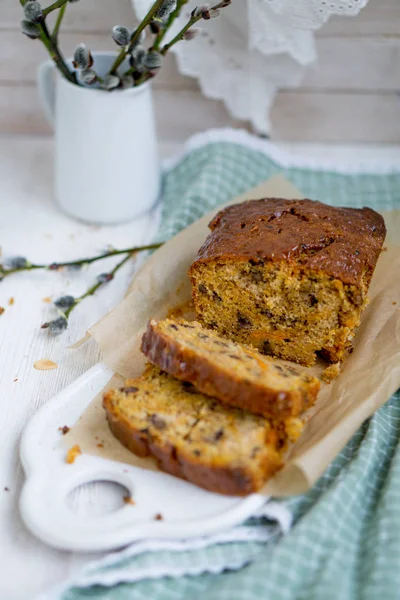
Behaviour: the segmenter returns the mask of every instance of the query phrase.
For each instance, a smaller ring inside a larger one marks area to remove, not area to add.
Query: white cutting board
[[[114,549],[143,538],[187,538],[219,532],[242,522],[266,502],[266,497],[256,494],[243,498],[225,496],[208,492],[189,483],[161,472],[148,470],[86,454],[81,455],[73,464],[65,464],[66,449],[61,443],[60,425],[73,425],[96,395],[106,384],[113,374],[104,364],[97,364],[47,403],[34,417],[25,429],[21,443],[21,459],[26,475],[26,481],[20,497],[20,511],[24,521],[33,534],[48,544],[60,549],[78,551],[102,551]],[[135,505],[127,504],[108,514],[98,515],[97,511],[84,515],[73,512],[67,501],[68,495],[80,485],[97,481],[109,481],[122,485],[135,500]],[[157,521],[154,516],[160,512],[164,520]]]

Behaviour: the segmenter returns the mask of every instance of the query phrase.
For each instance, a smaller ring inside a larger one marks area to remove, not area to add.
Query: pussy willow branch
[[[52,39],[55,45],[56,44],[57,44],[58,39],[58,35],[61,24],[62,21],[67,7],[67,3],[65,3],[60,9],[58,13],[57,17],[53,30],[52,35]]]
[[[62,55],[57,46],[53,41],[51,37],[50,33],[44,20],[39,26],[41,31],[40,38],[47,49],[52,59],[56,65],[65,77],[67,79],[72,83],[76,83],[76,79],[75,74],[70,72],[68,68]]]
[[[148,245],[131,247],[119,250],[115,250],[92,257],[80,259],[74,261],[60,262],[55,262],[47,264],[34,264],[28,262],[26,266],[8,270],[2,270],[1,274],[3,278],[14,273],[25,271],[28,271],[40,269],[56,271],[64,267],[69,267],[82,266],[88,264],[114,256],[125,254],[131,255],[139,252],[156,249],[162,246],[164,242],[161,242]]]
[[[133,49],[136,43],[138,42],[140,35],[153,19],[154,16],[159,9],[163,5],[164,0],[156,0],[153,4],[144,18],[135,30],[127,47],[123,47],[120,52],[110,69],[109,74],[116,74],[118,68]]]
[[[163,40],[166,34],[172,25],[175,20],[180,14],[182,7],[187,4],[189,0],[177,0],[177,5],[175,10],[171,12],[164,26],[161,30],[157,35],[154,42],[153,46],[153,50],[158,51],[161,43]]]
[[[75,303],[64,312],[64,315],[67,320],[70,314],[79,303],[86,298],[93,295],[105,282],[99,281],[93,285],[83,294],[75,299]],[[108,274],[110,275],[110,281],[120,268],[130,259],[135,255],[135,252],[130,252],[119,262],[116,265]]]
[[[181,40],[184,34],[196,23],[203,18],[201,14],[197,16],[192,16],[188,22],[178,33],[168,44],[164,45],[160,52],[164,55],[168,52],[171,47]],[[208,9],[210,11],[225,7],[225,2],[222,1]]]
[[[43,9],[43,14],[45,17],[56,9],[61,8],[65,5],[66,5],[69,0],[55,0],[57,1],[50,5],[48,7]]]

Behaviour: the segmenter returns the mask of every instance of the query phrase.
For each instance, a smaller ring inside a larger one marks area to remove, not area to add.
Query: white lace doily
[[[281,87],[294,87],[299,85],[306,66],[312,64],[316,58],[315,44],[313,31],[321,27],[333,15],[354,16],[367,4],[367,0],[234,0],[230,6],[222,10],[222,15],[218,18],[199,23],[203,31],[194,41],[177,43],[171,50],[176,54],[180,72],[198,79],[202,92],[206,97],[223,100],[231,115],[242,120],[249,120],[259,133],[269,133],[269,110],[276,92]],[[170,39],[187,21],[191,11],[201,2],[190,0],[166,39]],[[132,0],[137,16],[141,19],[146,13],[153,0]]]

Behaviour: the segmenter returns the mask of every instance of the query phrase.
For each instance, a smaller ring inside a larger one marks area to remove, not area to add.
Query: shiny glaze
[[[370,208],[338,208],[307,199],[303,200],[288,200],[276,198],[257,199],[230,206],[219,212],[209,224],[211,232],[199,252],[195,262],[230,258],[242,261],[254,260],[256,264],[265,261],[286,261],[291,262],[306,270],[320,272],[338,279],[347,284],[360,285],[362,281],[369,284],[385,238],[386,230],[383,217]]]

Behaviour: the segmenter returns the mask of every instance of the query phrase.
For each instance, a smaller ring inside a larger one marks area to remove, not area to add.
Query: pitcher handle
[[[47,119],[50,125],[54,127],[55,117],[55,91],[54,68],[54,64],[52,60],[48,60],[40,65],[37,72],[37,79],[38,93]]]

